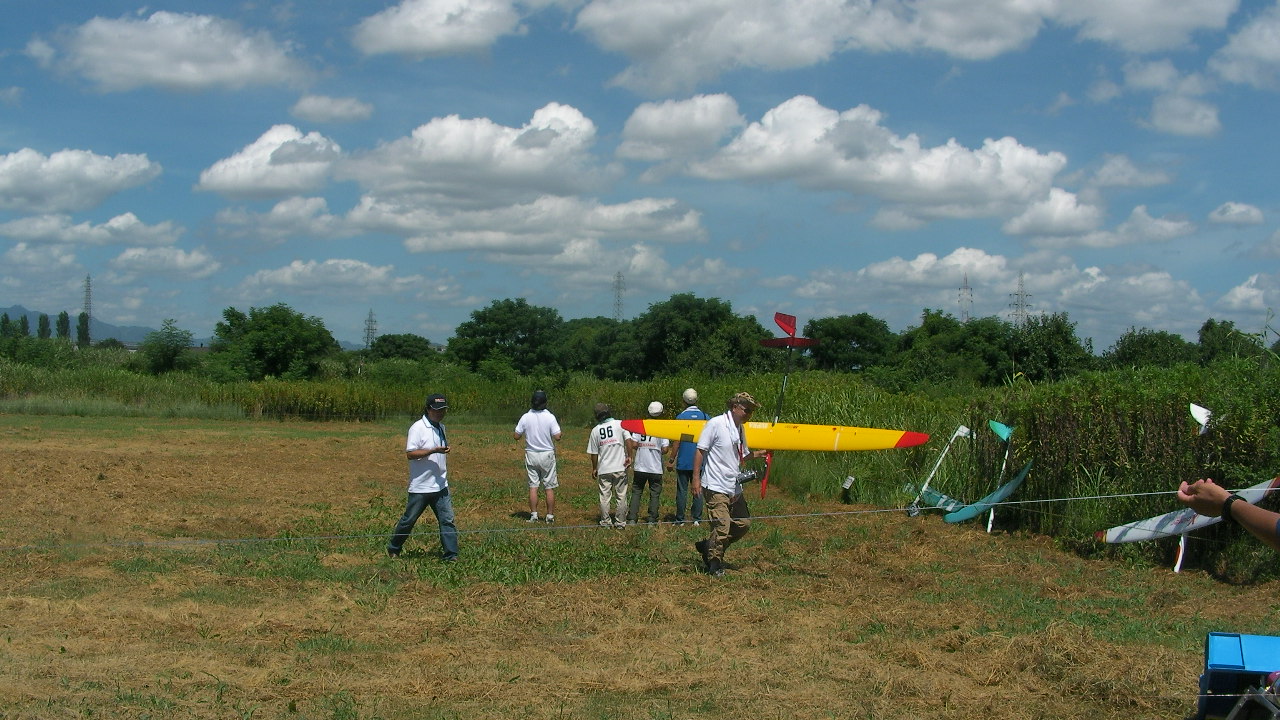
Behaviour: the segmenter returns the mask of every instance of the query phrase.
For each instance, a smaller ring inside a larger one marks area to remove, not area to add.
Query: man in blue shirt
[[[685,509],[689,494],[689,489],[693,474],[694,460],[697,448],[694,441],[679,441],[675,464],[676,474],[675,522],[678,526],[685,524]],[[708,415],[697,406],[698,394],[694,388],[688,388],[683,393],[682,398],[686,408],[676,416],[676,420],[708,420]],[[690,509],[693,525],[699,525],[703,515],[704,501],[700,493],[693,496]]]

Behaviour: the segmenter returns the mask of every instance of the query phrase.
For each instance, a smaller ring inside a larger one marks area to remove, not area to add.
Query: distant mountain
[[[93,343],[110,338],[114,338],[124,343],[141,343],[149,333],[154,332],[153,328],[134,326],[117,326],[102,322],[94,318],[90,318],[89,331]],[[56,325],[59,312],[47,313],[27,309],[19,304],[5,308],[0,308],[0,313],[7,314],[12,322],[18,322],[21,316],[27,316],[31,335],[35,336],[39,326],[39,318],[41,314],[48,315],[53,334],[56,335]],[[71,339],[75,339],[79,310],[74,311],[68,310],[71,323]]]

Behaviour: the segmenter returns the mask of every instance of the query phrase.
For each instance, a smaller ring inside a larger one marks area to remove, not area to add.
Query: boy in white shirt
[[[627,505],[626,469],[632,464],[626,441],[629,435],[622,427],[620,422],[612,417],[610,405],[598,402],[594,408],[597,425],[590,430],[587,452],[591,459],[592,475],[599,487],[600,526],[605,527],[625,528],[626,524],[624,512]]]

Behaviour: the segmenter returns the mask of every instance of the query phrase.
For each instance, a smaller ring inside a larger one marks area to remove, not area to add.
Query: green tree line
[[[752,316],[737,315],[729,302],[682,293],[656,303],[632,320],[594,317],[564,320],[556,309],[531,305],[524,298],[496,300],[472,313],[440,350],[426,338],[409,333],[378,336],[367,349],[344,352],[320,318],[303,314],[284,304],[244,310],[225,308],[207,354],[191,349],[192,334],[169,319],[146,337],[128,368],[143,373],[194,372],[218,381],[301,380],[384,375],[405,380],[434,365],[449,364],[494,380],[582,373],[601,380],[642,381],[684,373],[707,377],[779,370],[786,355],[759,342],[773,335]],[[1096,356],[1090,340],[1080,339],[1067,313],[1036,315],[1017,325],[994,316],[962,321],[941,310],[924,309],[919,324],[895,334],[884,321],[867,313],[811,319],[801,333],[819,343],[788,360],[792,369],[855,373],[877,386],[899,391],[935,387],[995,387],[1019,378],[1035,383],[1060,381],[1087,371],[1209,364],[1222,358],[1259,357],[1268,351],[1262,335],[1239,331],[1230,321],[1205,320],[1195,343],[1165,331],[1131,327],[1108,349]],[[64,311],[57,319],[55,337],[48,317],[41,314],[35,338],[24,315],[16,321],[0,314],[0,357],[21,362],[53,362],[70,341],[70,318]],[[75,347],[87,347],[87,315],[81,314]],[[120,345],[108,338],[98,346]]]

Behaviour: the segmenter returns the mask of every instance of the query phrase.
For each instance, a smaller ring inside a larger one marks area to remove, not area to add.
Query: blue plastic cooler
[[[1231,633],[1209,632],[1205,642],[1205,669],[1200,678],[1200,694],[1197,719],[1204,720],[1226,717],[1235,705],[1239,695],[1264,684],[1269,673],[1280,670],[1280,637]]]

